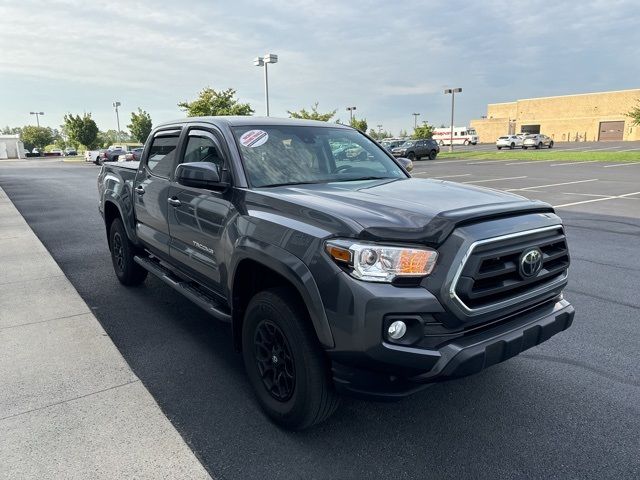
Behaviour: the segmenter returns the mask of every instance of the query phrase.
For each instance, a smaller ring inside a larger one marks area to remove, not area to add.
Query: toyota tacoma
[[[98,176],[99,209],[103,217],[115,274],[123,285],[140,285],[149,272],[220,320],[231,323],[233,344],[242,354],[250,384],[263,411],[278,424],[291,429],[303,429],[327,419],[337,408],[342,393],[380,400],[400,399],[432,383],[474,374],[545,341],[571,326],[575,311],[563,296],[570,259],[563,224],[550,205],[505,192],[435,179],[411,178],[406,159],[396,158],[366,135],[348,126],[303,120],[245,117],[195,117],[160,125],[151,133],[139,162],[104,164]],[[367,154],[354,157],[338,154],[342,145],[355,145]]]

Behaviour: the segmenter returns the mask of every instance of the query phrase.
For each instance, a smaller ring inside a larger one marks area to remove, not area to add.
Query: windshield
[[[232,129],[240,151],[245,172],[252,187],[264,187],[312,183],[322,183],[389,178],[393,179],[406,178],[406,174],[379,146],[357,131],[343,128],[308,126],[283,126],[256,126],[236,127]]]

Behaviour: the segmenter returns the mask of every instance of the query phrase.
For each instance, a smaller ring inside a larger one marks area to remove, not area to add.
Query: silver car
[[[528,134],[524,139],[522,148],[525,149],[530,148],[528,147],[539,149],[544,147],[553,148],[554,143],[552,139],[546,135],[540,134]]]

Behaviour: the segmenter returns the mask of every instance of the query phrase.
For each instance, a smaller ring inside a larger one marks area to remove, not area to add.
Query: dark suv
[[[549,339],[570,326],[575,312],[561,293],[567,282],[569,254],[562,222],[550,205],[509,193],[446,181],[411,177],[400,159],[395,159],[377,143],[353,128],[324,122],[248,117],[194,117],[164,124],[152,131],[139,162],[105,163],[98,177],[100,204],[115,274],[123,285],[138,285],[151,273],[216,318],[230,324],[234,346],[242,353],[247,374],[259,404],[270,418],[290,429],[302,429],[328,418],[338,406],[340,392],[386,400],[404,397],[431,383],[476,373]]]
[[[437,155],[440,151],[440,148],[436,141],[431,139],[423,139],[419,140],[408,140],[401,145],[391,150],[394,157],[405,157],[411,160],[419,160],[422,158],[426,157],[432,160],[436,159]]]

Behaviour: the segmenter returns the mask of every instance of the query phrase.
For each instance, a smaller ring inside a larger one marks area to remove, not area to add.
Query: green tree
[[[240,103],[235,97],[236,91],[231,88],[221,91],[217,91],[210,87],[206,87],[201,91],[196,99],[190,102],[186,101],[178,103],[178,107],[185,111],[188,117],[197,116],[218,116],[241,115],[252,115],[254,111],[249,103]]]
[[[322,113],[318,112],[318,102],[315,102],[310,111],[308,111],[304,108],[297,112],[291,111],[287,111],[290,117],[290,118],[315,120],[328,122],[331,118],[335,116],[337,109],[330,112]]]
[[[416,127],[412,135],[412,139],[431,139],[433,135],[433,130],[434,130],[433,126],[425,124]]]
[[[138,141],[143,144],[145,143],[152,129],[152,121],[150,115],[145,111],[138,107],[138,113],[132,112],[131,115],[131,124],[127,125],[127,127],[130,131],[132,136]]]
[[[23,128],[19,127],[9,127],[8,125],[2,129],[1,133],[5,135],[10,135],[21,134]]]
[[[373,129],[369,129],[368,135],[376,140],[381,140],[383,139],[392,137],[392,136],[391,132],[385,130],[381,130],[377,131]]]
[[[34,126],[30,125],[22,128],[21,139],[27,150],[31,150],[34,148],[42,149],[53,142],[53,133],[51,128]]]
[[[87,148],[92,148],[96,145],[99,131],[95,121],[91,118],[91,114],[85,113],[83,116],[70,114],[65,115],[63,128],[70,142],[75,142]]]
[[[635,125],[639,125],[640,127],[640,98],[637,105],[629,112],[628,112],[627,116],[631,117],[634,124]]]
[[[368,125],[366,119],[358,119],[354,117],[353,117],[350,122],[350,126],[362,132],[366,132],[368,127]]]
[[[409,135],[408,134],[406,130],[407,129],[401,129],[398,136],[401,138],[405,138]]]

